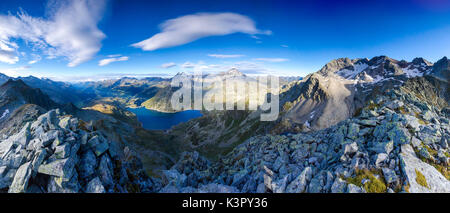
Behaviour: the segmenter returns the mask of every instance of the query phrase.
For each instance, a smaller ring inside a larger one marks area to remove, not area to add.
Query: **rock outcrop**
[[[41,192],[64,193],[92,192],[96,193],[103,192],[150,192],[158,185],[143,172],[141,162],[126,146],[124,150],[118,149],[119,145],[115,142],[107,140],[100,132],[93,130],[92,126],[70,115],[65,115],[57,109],[43,114],[33,121],[25,122],[22,126],[21,131],[4,139],[0,140],[0,190],[16,193],[25,192]]]
[[[411,78],[417,77],[421,77],[426,75],[437,76],[441,79],[450,72],[447,69],[447,58],[441,60],[434,65],[422,58],[415,58],[412,62],[400,61],[384,56],[379,56],[371,59],[354,59],[342,58],[331,61],[318,71],[305,77],[302,81],[292,83],[282,90],[280,96],[281,104],[280,108],[285,111],[283,118],[286,128],[280,128],[279,132],[286,130],[292,132],[293,126],[300,126],[299,131],[318,130],[329,127],[352,116],[368,99],[389,88],[398,87]]]
[[[449,169],[450,161],[448,141],[450,134],[449,118],[445,107],[439,107],[429,104],[423,99],[406,91],[415,82],[427,82],[431,85],[435,85],[434,80],[417,77],[408,80],[403,86],[390,89],[371,99],[355,116],[323,130],[294,134],[255,136],[238,146],[226,156],[220,158],[218,162],[212,163],[202,158],[196,153],[187,153],[171,170],[165,171],[167,181],[163,181],[163,192],[199,192],[201,188],[211,184],[245,193],[298,193],[302,192],[317,193],[410,192],[450,192],[450,176]],[[434,96],[438,99],[443,99],[438,90],[434,90],[427,95]],[[443,100],[448,104],[448,100]]]

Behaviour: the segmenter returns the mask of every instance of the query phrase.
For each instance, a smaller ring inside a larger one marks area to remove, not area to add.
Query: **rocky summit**
[[[377,57],[370,60],[356,60],[344,59],[331,62],[320,71],[306,78],[304,82],[287,89],[290,96],[295,88],[300,94],[323,90],[323,95],[311,96],[303,95],[300,103],[330,98],[325,87],[308,86],[314,81],[331,81],[330,76],[336,78],[335,73],[352,80],[359,74],[370,71],[375,76],[384,72],[384,78],[374,84],[373,80],[351,83],[352,87],[362,89],[367,92],[360,103],[347,118],[342,118],[333,125],[316,130],[307,128],[297,133],[289,132],[253,136],[216,161],[211,163],[196,152],[183,154],[179,161],[169,170],[163,171],[163,186],[160,192],[203,192],[213,190],[217,192],[267,193],[387,193],[402,192],[421,193],[425,192],[438,193],[450,193],[450,176],[449,169],[450,161],[449,142],[450,136],[448,82],[441,79],[442,73],[448,73],[448,68],[433,64],[419,58],[410,63],[398,61],[384,57]],[[415,70],[414,75],[403,72],[401,66],[410,70]],[[356,67],[367,64],[356,73]],[[376,65],[385,68],[374,71]],[[299,105],[299,110],[307,105]],[[396,71],[399,76],[394,77]]]
[[[26,122],[17,133],[8,137],[4,135],[0,143],[0,190],[5,192],[18,193],[22,192],[31,193],[76,193],[80,192],[93,193],[116,192],[148,192],[153,191],[154,184],[151,179],[143,172],[141,163],[128,148],[122,149],[115,143],[106,139],[102,134],[96,131],[88,124],[77,118],[61,113],[59,109],[55,109],[43,114],[36,119]]]
[[[203,116],[175,126],[165,131],[143,129],[136,116],[126,109],[151,102],[164,108],[173,91],[167,79],[155,78],[135,79],[131,78],[74,85],[68,85],[31,77],[17,79],[5,77],[0,89],[0,192],[21,193],[131,193],[138,192],[161,193],[402,193],[450,193],[450,122],[449,89],[448,84],[449,60],[445,57],[434,64],[420,57],[408,62],[380,56],[369,59],[337,59],[328,63],[319,71],[302,78],[287,80],[280,87],[280,117],[277,121],[263,122],[258,120],[260,110],[202,111]],[[252,78],[233,69],[220,75],[245,81]],[[78,89],[73,98],[64,93]],[[49,90],[57,94],[47,95]],[[81,102],[80,97],[89,97]]]
[[[447,109],[442,110],[424,103],[401,90],[390,90],[372,101],[355,116],[329,128],[313,132],[294,134],[257,136],[249,139],[217,162],[212,163],[198,155],[198,153],[185,153],[173,167],[163,173],[164,186],[159,192],[202,192],[214,190],[224,192],[263,193],[267,192],[280,193],[330,193],[431,192],[450,192],[450,178],[449,167],[450,163],[449,148],[450,129]]]

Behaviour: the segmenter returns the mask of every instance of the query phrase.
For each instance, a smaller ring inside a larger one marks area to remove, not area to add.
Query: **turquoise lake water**
[[[188,121],[194,118],[201,117],[202,115],[200,111],[196,110],[191,110],[174,113],[164,113],[146,109],[147,108],[138,108],[134,109],[130,108],[128,110],[133,113],[137,115],[138,119],[143,125],[144,129],[155,130],[165,130],[169,129],[173,126],[179,124],[179,123]]]

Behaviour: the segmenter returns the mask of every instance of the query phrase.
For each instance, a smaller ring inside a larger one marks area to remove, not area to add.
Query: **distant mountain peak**
[[[20,88],[29,87],[29,86],[25,84],[23,80],[19,79],[15,80],[10,78],[11,79],[9,79],[0,87],[5,88]]]
[[[228,76],[232,77],[239,76],[244,76],[246,75],[241,72],[236,68],[231,68],[231,69],[225,72],[218,73],[220,74],[218,75],[224,76]]]
[[[450,78],[450,61],[445,55],[444,57],[435,63],[434,64],[432,68],[431,75],[441,80],[448,82]]]
[[[412,62],[415,65],[419,65],[419,66],[423,64],[425,64],[427,66],[431,66],[432,64],[432,63],[428,61],[421,57],[417,57],[413,59]]]
[[[27,85],[23,80],[19,79],[16,80],[10,79],[7,82],[0,86],[0,100],[5,100],[0,103],[1,106],[9,105],[14,106],[18,103],[23,104],[34,104],[44,108],[49,109],[57,107],[57,104],[50,99],[48,95],[47,95],[37,88],[33,88]],[[9,102],[16,102],[16,104]]]
[[[184,72],[179,72],[173,77],[178,76],[186,76],[188,75]]]
[[[406,76],[407,78],[421,76],[430,73],[433,63],[419,57],[410,62],[403,60],[397,60],[384,55],[371,58],[370,60],[366,58],[353,59],[345,58],[338,58],[329,62],[316,73],[327,76],[336,74],[348,80],[355,80],[361,83],[370,83],[368,82],[376,83],[382,81],[391,79],[395,76]],[[434,64],[436,76],[438,76],[442,79],[445,79],[446,74],[442,74],[440,71],[448,69],[448,60],[442,59]]]

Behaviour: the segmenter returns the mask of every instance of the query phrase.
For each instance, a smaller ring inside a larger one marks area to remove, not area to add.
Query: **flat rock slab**
[[[409,192],[414,193],[450,193],[450,181],[446,179],[443,175],[432,166],[428,164],[417,158],[413,149],[409,144],[405,144],[400,147],[402,151],[400,154],[401,166],[404,173],[405,174],[410,185]],[[417,183],[416,178],[416,170],[423,174],[426,180],[428,187],[425,187]]]
[[[11,193],[24,193],[28,185],[29,179],[31,175],[32,171],[31,164],[30,162],[23,164],[17,171],[15,175],[14,179],[10,187],[8,192]]]
[[[58,160],[54,160],[54,161],[47,164],[40,165],[38,169],[38,172],[44,174],[61,177],[67,177],[71,176],[69,174],[72,170],[74,165],[72,159],[70,158],[65,158],[67,159]]]

